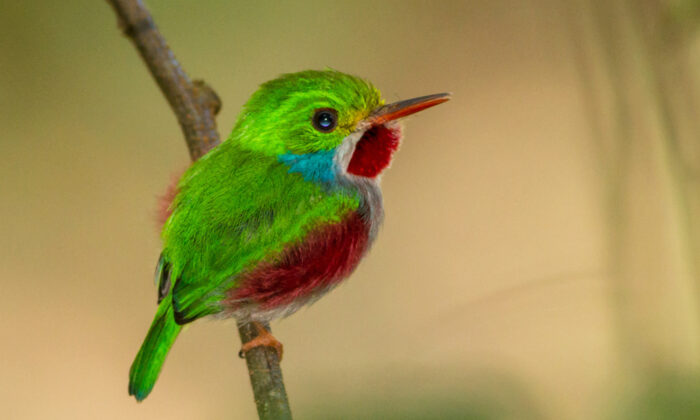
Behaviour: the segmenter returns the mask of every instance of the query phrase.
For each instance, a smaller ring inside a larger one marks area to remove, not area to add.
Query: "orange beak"
[[[371,126],[379,125],[391,121],[410,115],[423,110],[448,101],[451,97],[451,93],[440,93],[396,102],[382,106],[373,111],[366,120]]]

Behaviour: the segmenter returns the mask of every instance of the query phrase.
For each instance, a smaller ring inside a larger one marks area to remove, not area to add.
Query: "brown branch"
[[[113,8],[119,19],[120,26],[125,35],[133,42],[174,112],[182,129],[192,160],[196,160],[221,142],[216,126],[215,117],[222,105],[215,92],[202,81],[191,81],[178,62],[154,23],[153,19],[141,0],[107,0]],[[245,355],[259,417],[263,419],[292,419],[276,351],[269,347],[257,347],[248,351]],[[248,342],[257,335],[257,330],[248,323],[239,323],[238,328],[242,342]]]
[[[246,361],[260,419],[291,419],[291,413],[287,398],[277,353],[272,347],[257,347],[245,353]],[[258,330],[250,323],[239,323],[238,326],[242,344],[250,341],[257,336]],[[264,324],[265,328],[271,332],[269,324]],[[267,349],[262,352],[258,349]]]
[[[140,0],[108,0],[114,9],[119,19],[119,24],[125,35],[131,39],[169,103],[179,122],[184,134],[192,159],[196,160],[220,142],[219,135],[216,128],[215,117],[221,106],[220,100],[213,90],[201,81],[192,82],[180,65],[163,37],[158,30],[149,12]]]

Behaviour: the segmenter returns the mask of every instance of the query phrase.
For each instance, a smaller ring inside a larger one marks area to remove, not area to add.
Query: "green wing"
[[[163,228],[164,249],[163,253],[164,263],[170,265],[170,278],[173,282],[172,302],[176,321],[181,324],[221,311],[220,302],[228,290],[236,287],[237,275],[265,260],[275,257],[288,245],[302,240],[309,230],[318,225],[341,220],[344,215],[358,207],[359,199],[356,193],[343,190],[330,191],[313,182],[304,181],[300,174],[288,173],[288,167],[278,162],[276,158],[241,149],[237,144],[227,141],[194,164],[186,173],[180,183],[180,191],[173,204],[173,213]]]

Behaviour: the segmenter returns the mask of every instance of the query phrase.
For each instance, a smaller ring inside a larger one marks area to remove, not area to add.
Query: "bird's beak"
[[[365,121],[371,126],[375,126],[407,116],[447,101],[451,98],[451,93],[440,93],[396,102],[382,106],[373,111]]]

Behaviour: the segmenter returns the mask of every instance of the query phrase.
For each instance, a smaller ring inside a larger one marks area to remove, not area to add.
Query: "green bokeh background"
[[[387,219],[374,249],[350,280],[313,306],[272,326],[285,347],[284,374],[294,414],[300,419],[398,418],[540,419],[699,418],[700,303],[700,197],[696,178],[700,168],[700,45],[697,0],[588,1],[574,0],[279,2],[149,0],[147,5],[189,75],[207,80],[224,101],[217,123],[225,137],[240,107],[259,84],[284,72],[329,67],[372,79],[389,101],[451,90],[453,101],[408,119],[401,152],[383,180]],[[256,418],[245,365],[236,356],[240,344],[233,322],[196,322],[177,341],[152,396],[139,405],[126,395],[127,371],[156,309],[151,275],[159,252],[154,201],[189,158],[176,120],[130,43],[118,32],[115,16],[105,1],[44,1],[0,3],[0,411],[5,419],[194,419]]]

